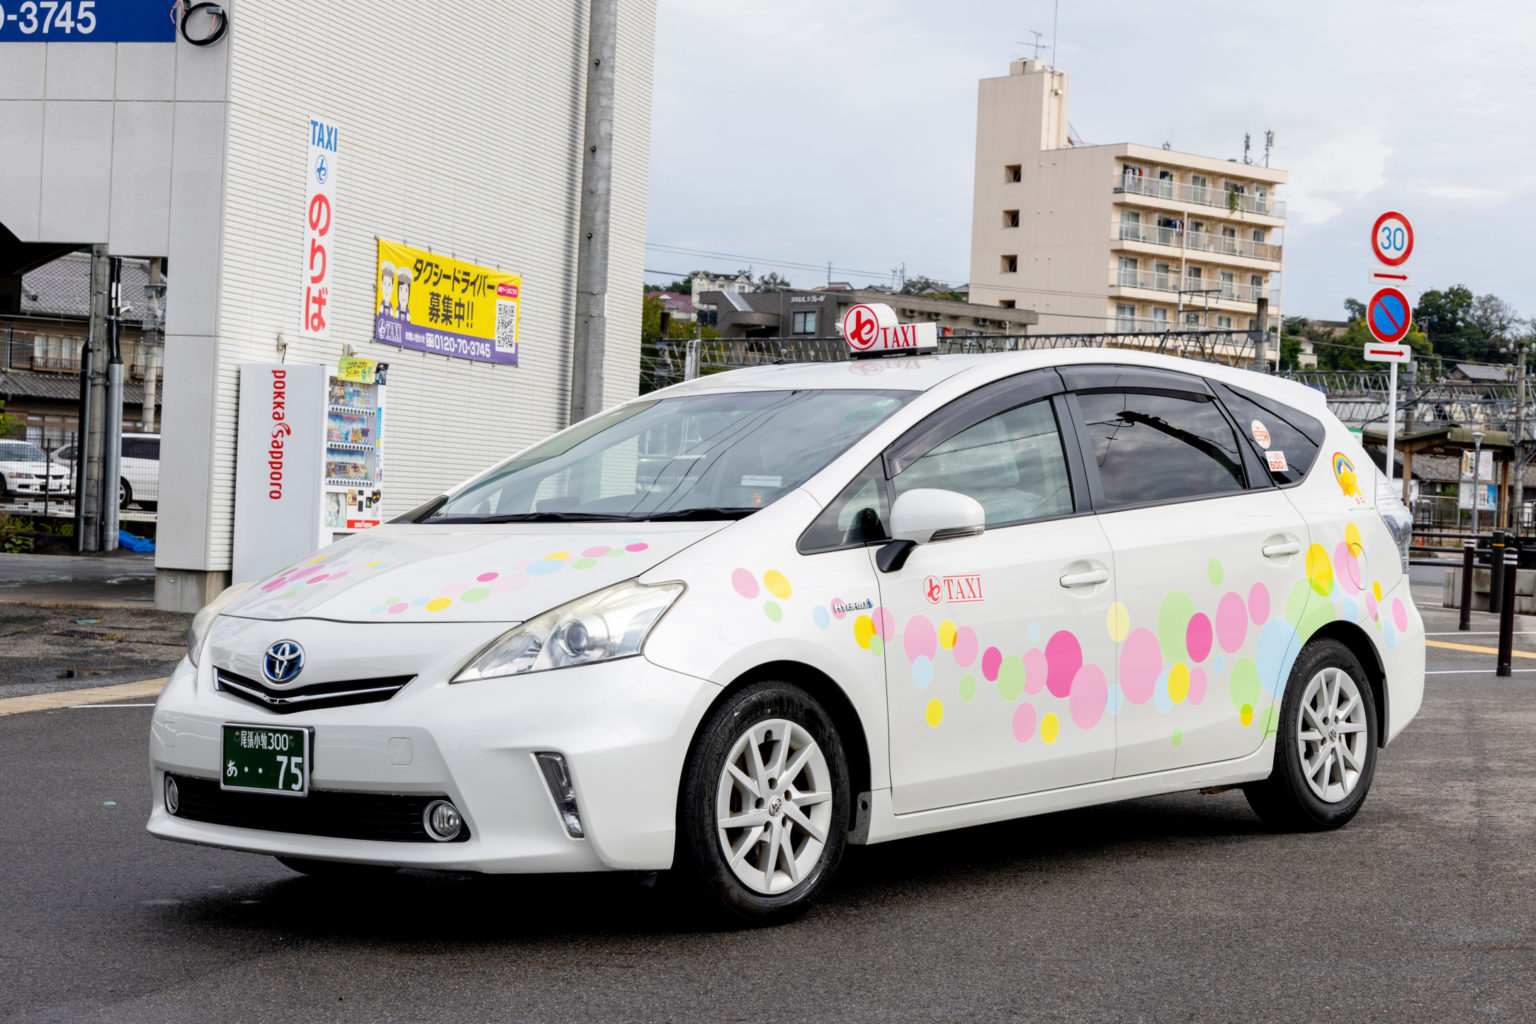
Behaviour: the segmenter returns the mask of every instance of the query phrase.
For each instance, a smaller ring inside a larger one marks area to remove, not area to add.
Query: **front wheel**
[[[787,682],[758,682],[731,696],[711,714],[701,730],[684,773],[679,812],[679,863],[688,876],[729,918],[740,924],[781,923],[802,914],[837,868],[845,848],[850,809],[849,778],[843,747],[829,715],[809,693]]]
[[[1360,662],[1346,646],[1332,639],[1309,644],[1301,653],[1288,679],[1278,725],[1274,770],[1268,779],[1243,787],[1250,804],[1268,826],[1281,830],[1322,830],[1340,827],[1353,818],[1365,800],[1373,777],[1377,748],[1377,720],[1372,691]]]
[[[132,490],[130,484],[124,479],[120,479],[119,493],[118,498],[120,510],[127,510],[132,502]]]

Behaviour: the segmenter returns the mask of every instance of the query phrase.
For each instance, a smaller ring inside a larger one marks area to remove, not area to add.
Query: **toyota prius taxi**
[[[273,855],[301,873],[364,874],[403,867],[496,873],[672,870],[729,918],[770,923],[803,911],[833,875],[846,847],[1111,801],[1206,787],[1241,786],[1255,812],[1273,828],[1320,830],[1348,823],[1368,795],[1378,754],[1420,709],[1425,638],[1405,572],[1410,517],[1357,442],[1309,388],[1241,370],[1128,351],[1095,349],[929,356],[931,325],[902,325],[882,306],[851,310],[844,334],[860,360],[750,368],[694,380],[620,405],[537,444],[396,521],[346,539],[257,583],[232,587],[195,617],[187,651],[153,712],[151,833],[164,838]]]

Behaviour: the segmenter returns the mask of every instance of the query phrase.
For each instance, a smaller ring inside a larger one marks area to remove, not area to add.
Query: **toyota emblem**
[[[280,640],[269,646],[263,660],[263,673],[268,680],[276,684],[283,684],[291,682],[299,675],[303,667],[304,653],[302,646],[298,642],[290,640]]]

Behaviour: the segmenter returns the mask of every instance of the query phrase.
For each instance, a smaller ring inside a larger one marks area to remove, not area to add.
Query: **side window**
[[[1104,500],[1108,508],[1162,501],[1178,501],[1245,490],[1241,453],[1231,427],[1215,402],[1201,395],[1180,396],[1119,390],[1077,394],[1076,398],[1098,468]]]
[[[887,539],[888,508],[882,459],[876,458],[824,509],[802,535],[796,548],[803,554],[868,543]]]
[[[1043,399],[991,416],[940,443],[893,478],[895,496],[917,488],[941,488],[967,494],[984,506],[987,527],[1068,514],[1073,511],[1072,494],[1060,437],[1050,400]]]
[[[1242,433],[1268,468],[1269,475],[1278,486],[1290,486],[1304,479],[1314,462],[1325,433],[1324,425],[1315,418],[1299,410],[1238,389],[1216,384],[1219,394]]]

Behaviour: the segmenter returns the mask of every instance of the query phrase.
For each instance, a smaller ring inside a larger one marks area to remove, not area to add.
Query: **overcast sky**
[[[1242,157],[1243,133],[1252,133],[1257,162],[1266,127],[1276,132],[1271,164],[1288,172],[1282,309],[1286,314],[1338,319],[1344,297],[1365,298],[1370,225],[1383,210],[1400,209],[1414,222],[1413,291],[1459,284],[1507,298],[1525,316],[1536,315],[1536,261],[1518,255],[1536,229],[1536,76],[1536,4],[1468,0],[1410,3],[1295,0],[1273,5],[1191,0],[1104,2],[1061,0],[1055,64],[1071,76],[1069,122],[1088,143],[1135,142],[1220,158]],[[657,29],[647,258],[648,282],[696,269],[775,268],[800,287],[825,283],[828,259],[837,280],[889,282],[892,267],[956,283],[968,279],[977,79],[1006,75],[1010,60],[1033,52],[1031,29],[1051,42],[1052,0],[879,0],[660,0]],[[675,248],[729,254],[710,259]]]

